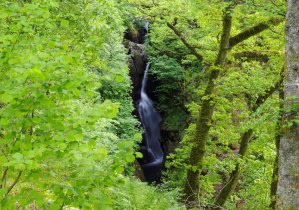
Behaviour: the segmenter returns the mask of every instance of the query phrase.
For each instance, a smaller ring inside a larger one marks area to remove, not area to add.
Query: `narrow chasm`
[[[160,113],[156,111],[151,95],[151,91],[148,90],[151,83],[149,75],[150,65],[147,61],[144,42],[148,38],[149,26],[149,22],[144,20],[139,22],[139,29],[128,30],[125,35],[125,43],[130,55],[130,64],[129,62],[130,74],[133,85],[133,91],[132,96],[134,103],[135,110],[134,113],[140,120],[143,130],[143,139],[140,145],[140,151],[143,155],[143,157],[137,160],[141,167],[145,181],[152,183],[161,183],[161,172],[164,167],[164,162],[165,156],[161,145],[160,128],[160,123],[162,119]]]

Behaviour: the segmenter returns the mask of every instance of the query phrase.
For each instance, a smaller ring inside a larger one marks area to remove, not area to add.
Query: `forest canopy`
[[[298,34],[294,33],[297,29],[299,2],[278,0],[97,0],[0,0],[0,209],[159,209],[298,209],[299,205],[295,198],[298,194],[299,152],[298,72]],[[151,107],[151,115],[141,115],[141,108]]]

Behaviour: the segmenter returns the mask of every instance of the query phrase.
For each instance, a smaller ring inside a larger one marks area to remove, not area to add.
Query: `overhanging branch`
[[[197,52],[195,47],[191,46],[180,31],[176,28],[174,24],[167,22],[167,26],[175,33],[185,46],[187,47],[191,54],[192,54],[196,57],[198,61],[202,61],[203,60],[203,56],[201,55]]]
[[[258,34],[267,29],[272,25],[277,25],[282,22],[285,21],[281,18],[272,18],[272,19],[266,22],[260,23],[238,34],[230,38],[230,48],[232,48],[236,45],[253,36]]]
[[[243,52],[234,53],[233,56],[238,59],[242,58],[246,58],[246,60],[254,60],[262,62],[266,62],[265,63],[269,61],[269,55],[266,53],[265,53],[258,51],[241,51]]]

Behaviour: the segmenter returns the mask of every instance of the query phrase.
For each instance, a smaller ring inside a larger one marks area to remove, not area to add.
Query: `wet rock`
[[[145,46],[142,44],[135,43],[131,41],[125,40],[125,45],[128,50],[129,54],[129,62],[130,76],[132,81],[133,89],[132,97],[134,101],[138,101],[140,97],[139,90],[141,89],[141,85],[144,72],[144,71],[146,67],[147,59],[145,51]]]

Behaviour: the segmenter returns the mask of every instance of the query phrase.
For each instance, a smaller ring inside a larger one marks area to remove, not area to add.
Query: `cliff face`
[[[128,63],[130,71],[130,75],[132,82],[133,90],[131,95],[134,103],[135,110],[133,114],[138,117],[137,108],[138,102],[140,99],[140,93],[141,85],[145,69],[146,69],[147,59],[146,51],[144,43],[144,38],[147,38],[146,32],[147,28],[142,28],[138,30],[127,31],[125,35],[125,39],[124,43],[126,48],[128,49],[129,59],[129,63]],[[175,149],[178,145],[180,138],[180,132],[176,130],[169,130],[167,127],[163,126],[161,128],[161,142],[163,149],[167,155],[174,152]],[[158,96],[155,92],[155,87],[160,84],[156,79],[149,75],[149,79],[147,87],[150,96],[154,101],[158,101]]]
[[[133,90],[132,97],[134,102],[138,101],[140,97],[139,90],[141,89],[141,85],[143,76],[147,61],[146,56],[145,50],[145,46],[142,44],[137,43],[127,40],[126,39],[125,44],[129,53],[129,65],[131,80],[132,80]]]

